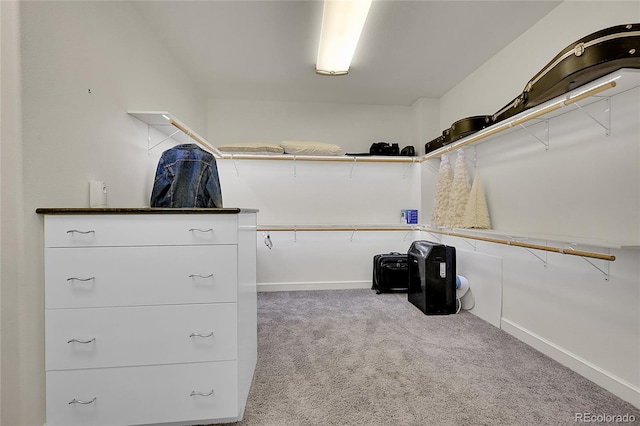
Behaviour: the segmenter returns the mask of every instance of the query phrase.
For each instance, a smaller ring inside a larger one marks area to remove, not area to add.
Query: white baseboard
[[[501,328],[505,331],[527,344],[588,379],[617,396],[640,409],[640,388],[618,377],[590,362],[549,341],[525,328],[507,319],[501,318]]]
[[[257,291],[261,292],[280,291],[296,291],[319,290],[355,289],[370,289],[372,285],[372,281],[348,281],[344,282],[334,281],[328,282],[294,282],[272,283],[257,283]]]

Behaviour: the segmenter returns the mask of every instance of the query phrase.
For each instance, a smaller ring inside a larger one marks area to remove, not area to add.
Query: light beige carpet
[[[635,424],[640,423],[640,411],[617,397],[500,330],[467,312],[446,316],[427,316],[407,301],[406,294],[377,294],[370,290],[333,290],[326,291],[258,293],[258,362],[243,421],[236,424],[244,426],[361,425],[576,425],[576,415],[626,415],[635,417]]]

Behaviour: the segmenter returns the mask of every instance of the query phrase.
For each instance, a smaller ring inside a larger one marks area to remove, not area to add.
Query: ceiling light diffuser
[[[319,47],[316,68],[316,73],[324,75],[343,75],[348,74],[349,68],[370,8],[372,0],[324,0],[324,5]]]

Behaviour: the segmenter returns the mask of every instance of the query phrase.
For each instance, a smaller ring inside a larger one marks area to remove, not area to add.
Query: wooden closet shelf
[[[606,76],[584,85],[535,107],[524,111],[511,118],[495,124],[475,133],[420,157],[420,162],[439,157],[447,153],[471,144],[487,141],[494,136],[517,130],[526,123],[534,120],[549,119],[566,113],[576,109],[566,107],[577,106],[577,102],[585,101],[580,107],[595,102],[601,99],[600,95],[609,97],[635,88],[640,86],[640,69],[621,69]]]
[[[284,154],[268,155],[234,154],[228,154],[224,153],[221,158],[235,160],[260,160],[293,161],[331,162],[369,163],[416,163],[420,162],[420,157],[396,156],[350,156],[346,155],[342,156],[323,156],[301,155]]]
[[[213,146],[202,137],[179,120],[166,111],[127,111],[127,113],[143,122],[167,136],[164,140],[155,144],[154,146],[149,148],[149,150],[168,139],[172,139],[179,143],[195,143],[199,145],[204,149],[210,152],[216,157],[220,158],[224,155],[218,149]]]
[[[573,108],[566,108],[580,101],[593,102],[597,101],[601,93],[611,96],[640,86],[640,69],[622,69],[575,89],[568,93],[516,115],[512,118],[496,124],[425,155],[412,157],[398,156],[317,156],[284,154],[280,155],[260,155],[223,153],[183,123],[166,111],[128,111],[128,114],[133,116],[162,132],[170,138],[182,143],[195,142],[215,155],[218,159],[229,160],[308,161],[323,162],[383,163],[421,163],[430,159],[439,157],[449,152],[471,144],[486,141],[497,135],[510,131],[516,130],[525,123],[535,119],[548,119],[569,112]]]

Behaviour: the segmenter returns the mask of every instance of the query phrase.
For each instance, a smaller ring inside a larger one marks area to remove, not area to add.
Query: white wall
[[[258,223],[262,225],[314,225],[331,224],[354,225],[396,225],[400,223],[400,209],[421,209],[420,168],[417,164],[328,163],[324,162],[222,160],[218,162],[225,205],[259,208]],[[258,141],[278,143],[284,140],[308,140],[339,144],[344,152],[367,152],[373,142],[384,141],[397,143],[402,147],[413,144],[420,151],[421,128],[436,124],[422,118],[437,116],[437,100],[419,100],[412,106],[380,106],[372,105],[209,99],[208,128],[209,141],[214,145],[236,142]],[[379,251],[406,251],[410,243],[405,233],[360,232],[353,238],[350,232],[315,233],[311,232],[271,232],[274,248],[268,250],[258,234],[258,279],[260,289],[370,287],[372,256]]]
[[[478,146],[476,155],[477,164],[492,211],[493,227],[523,234],[542,234],[553,235],[573,241],[579,241],[583,238],[610,243],[622,242],[628,245],[640,245],[640,222],[638,218],[640,199],[640,159],[638,108],[639,90],[635,89],[612,97],[610,102],[611,120],[610,136],[590,116],[576,109],[549,121],[549,149],[545,150],[542,144],[525,131],[514,132]],[[606,102],[601,101],[584,107],[585,111],[604,122]],[[530,126],[531,131],[540,137],[544,136],[545,126],[543,122]]]
[[[420,209],[420,185],[418,164],[408,163],[390,164],[382,163],[288,161],[239,160],[218,160],[218,165],[225,206],[251,207],[260,209],[258,224],[292,225],[341,224],[396,225],[400,223],[400,209]]]
[[[299,226],[304,225],[399,225],[401,209],[419,209],[421,204],[419,165],[411,163],[389,164],[372,163],[239,160],[219,160],[218,165],[225,206],[259,208],[258,221],[260,226],[277,225]],[[375,231],[371,232],[278,232],[271,232],[273,250],[267,249],[262,240],[262,234],[258,234],[258,281],[262,289],[311,288],[370,287],[372,256],[378,252],[397,251],[406,252],[412,239],[405,232],[391,233]]]
[[[493,228],[507,235],[546,234],[567,242],[590,240],[605,245],[628,244],[638,247],[640,240],[640,149],[638,145],[640,130],[640,90],[635,90],[611,97],[611,136],[606,136],[602,128],[579,110],[549,120],[549,150],[525,132],[513,132],[467,150],[469,169],[474,170],[471,158],[476,157],[491,215]],[[583,245],[575,248],[615,254],[616,262],[593,261],[597,267],[609,272],[609,280],[597,269],[578,257],[549,254],[547,265],[523,249],[477,242],[477,252],[502,258],[502,300],[501,327],[635,405],[640,407],[640,289],[638,285],[640,252],[637,248],[612,249]],[[478,114],[491,114],[515,97],[527,81],[564,47],[593,32],[611,26],[640,21],[638,2],[588,2],[566,1],[452,90],[441,99],[441,126],[445,128],[458,118]],[[604,119],[604,102],[586,107],[595,117]],[[468,248],[468,243],[457,238],[444,238],[450,244]],[[533,125],[531,132],[544,136],[544,123]],[[423,210],[432,208],[432,198],[423,199]],[[534,243],[556,245],[543,239]]]
[[[259,208],[258,223],[262,225],[307,225],[330,224],[353,225],[399,225],[400,209],[421,209],[422,203],[420,166],[413,164],[332,163],[295,161],[240,161],[222,160],[218,162],[225,205]],[[418,153],[423,153],[425,136],[438,128],[439,102],[435,99],[420,98],[411,106],[399,106],[208,99],[208,136],[212,144],[254,141],[278,143],[284,140],[311,140],[337,144],[343,147],[343,153],[367,152],[373,142],[383,141],[399,143],[400,148],[413,144]],[[258,279],[260,289],[370,287],[372,256],[380,252],[397,251],[406,252],[412,239],[407,233],[359,232],[354,237],[351,232],[316,233],[312,232],[271,232],[274,248],[268,250],[258,234]]]
[[[0,68],[0,130],[0,273],[0,424],[18,424],[15,407],[19,405],[19,396],[16,390],[19,385],[18,369],[19,355],[17,342],[19,335],[17,323],[19,314],[18,298],[20,266],[23,262],[21,237],[22,231],[22,171],[20,95],[19,16],[17,2],[0,2],[0,37],[2,54]]]
[[[141,159],[147,159],[147,126],[127,115],[126,110],[168,110],[188,123],[196,131],[204,134],[206,102],[157,40],[146,30],[142,20],[130,5],[107,2],[24,2],[23,8],[23,56],[24,100],[25,140],[29,158],[25,171],[27,187],[37,193],[39,202],[54,206],[88,206],[88,180],[95,179],[107,181],[109,205],[142,205],[148,202],[148,194],[138,186],[148,175],[146,168],[141,166]],[[44,176],[57,176],[46,180]]]
[[[7,424],[44,425],[44,310],[42,218],[35,214],[36,207],[88,207],[88,181],[94,179],[104,180],[108,187],[108,206],[141,206],[148,204],[153,173],[162,145],[151,154],[147,152],[147,126],[127,114],[126,110],[168,110],[186,122],[196,131],[205,135],[206,100],[160,43],[155,39],[133,7],[127,2],[20,2],[23,133],[15,151],[24,158],[22,183],[17,189],[24,202],[24,222],[17,231],[24,245],[23,265],[18,272],[17,294],[2,300],[3,304],[14,304],[18,321],[8,333],[16,339],[8,343],[18,352],[6,360],[2,353],[3,370],[8,369],[18,376],[3,393],[2,414]],[[20,184],[20,177],[14,177],[13,182]],[[3,384],[12,378],[3,376]],[[5,187],[3,167],[3,199]]]
[[[441,134],[440,125],[440,103],[439,99],[427,98],[419,98],[412,104],[413,118],[412,126],[413,130],[413,143],[416,149],[416,154],[421,155],[425,154],[425,143],[432,140],[435,137]]]
[[[417,239],[418,231],[334,231],[310,232],[300,231],[294,232],[269,232],[273,245],[271,249],[265,246],[262,234],[258,234],[258,275],[259,291],[302,290],[319,290],[353,288],[371,288],[373,256],[380,253],[396,252],[406,253],[413,240]]]
[[[215,146],[226,143],[243,142],[264,142],[279,143],[284,140],[317,141],[340,145],[343,149],[342,153],[353,153],[368,152],[372,143],[380,141],[398,143],[400,148],[413,144],[412,127],[412,112],[410,106],[397,106],[294,102],[256,101],[209,99],[208,106],[208,140]]]
[[[372,143],[382,141],[400,144],[400,148],[412,144],[418,154],[423,154],[425,142],[432,139],[431,134],[439,133],[439,99],[419,98],[411,106],[395,105],[377,105],[295,102],[256,101],[221,99],[210,98],[208,102],[208,140],[215,146],[226,143],[247,142],[262,142],[279,143],[284,140],[320,141],[339,145],[343,148],[342,153],[356,153],[367,152]]]

